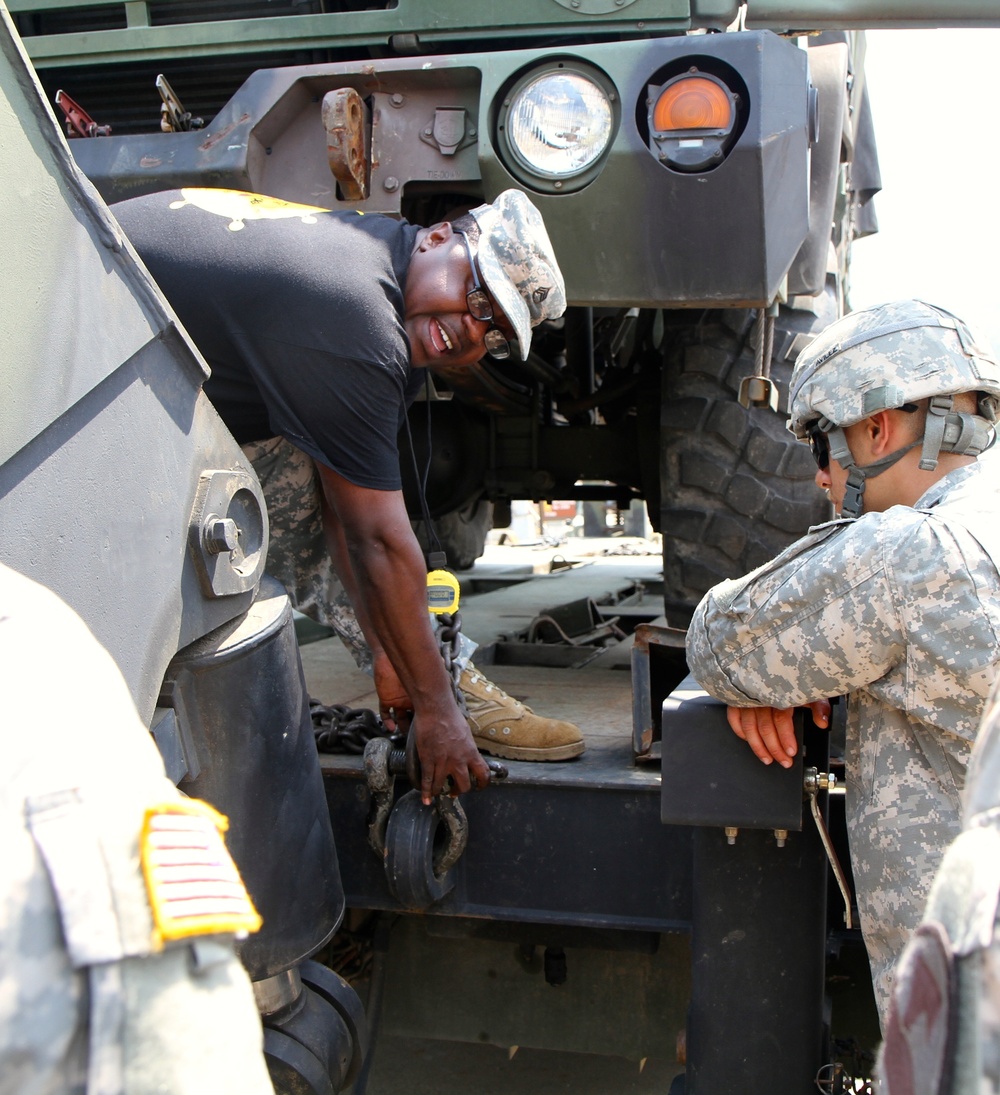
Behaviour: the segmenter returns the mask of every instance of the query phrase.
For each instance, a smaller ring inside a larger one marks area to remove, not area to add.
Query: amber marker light
[[[661,132],[671,130],[710,129],[725,130],[731,126],[733,118],[733,107],[730,97],[720,84],[701,76],[686,76],[668,85],[659,96],[653,110],[654,129]]]
[[[674,170],[687,173],[704,172],[718,166],[733,142],[737,119],[738,97],[719,78],[693,69],[673,78],[660,87],[649,86],[647,99],[650,149],[660,162]]]

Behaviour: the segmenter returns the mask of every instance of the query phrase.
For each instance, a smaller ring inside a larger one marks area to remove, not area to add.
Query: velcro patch
[[[252,903],[222,835],[228,829],[228,820],[206,803],[191,798],[161,804],[146,810],[140,842],[141,861],[154,921],[154,945],[160,948],[165,941],[212,934],[234,934],[239,938],[260,928],[262,921]]]
[[[924,921],[918,927],[905,948],[896,969],[896,981],[890,1003],[884,1042],[881,1050],[879,1069],[882,1095],[940,1095],[951,1072],[954,1036],[953,1025],[955,1019],[953,962],[949,938],[944,926],[935,921]]]

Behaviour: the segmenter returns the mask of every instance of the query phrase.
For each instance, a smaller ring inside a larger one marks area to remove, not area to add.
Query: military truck
[[[108,202],[156,189],[197,185],[246,189],[309,204],[401,215],[422,224],[449,217],[511,186],[526,189],[541,210],[567,278],[570,309],[563,322],[542,333],[525,365],[504,362],[437,376],[427,501],[454,566],[471,564],[489,527],[507,523],[511,499],[645,499],[652,526],[663,533],[667,601],[681,613],[716,579],[752,568],[823,515],[808,458],[782,428],[780,378],[805,337],[844,309],[851,241],[875,227],[869,200],[879,184],[864,78],[862,35],[830,25],[822,5],[738,4],[733,0],[519,0],[506,4],[348,3],[190,7],[178,3],[69,5],[14,0],[11,9],[45,88],[67,106],[67,122],[76,158]],[[409,476],[411,511],[419,517],[414,475]],[[894,21],[881,4],[877,23]],[[895,22],[910,17],[900,2]]]
[[[709,584],[754,566],[826,514],[808,454],[784,431],[782,379],[803,342],[847,305],[852,241],[875,228],[871,200],[879,181],[863,71],[865,27],[1000,24],[993,3],[684,0],[509,0],[504,4],[413,0],[187,4],[177,0],[12,0],[9,7],[48,97],[57,101],[76,163],[107,202],[169,187],[232,187],[317,206],[382,212],[429,224],[520,186],[541,209],[563,267],[571,306],[564,320],[538,332],[528,361],[435,374],[433,395],[410,412],[434,439],[410,477],[415,518],[419,479],[455,566],[470,563],[513,499],[643,499],[663,541],[664,611],[676,629]],[[367,818],[378,793],[357,758],[323,762],[347,899],[355,910],[424,911],[401,919],[392,946],[426,971],[451,930],[455,955],[513,943],[523,956],[572,948],[598,954],[581,994],[596,1006],[616,970],[616,1008],[635,1003],[635,1046],[683,1025],[688,1049],[679,1089],[709,1095],[730,1090],[800,1091],[837,1081],[823,960],[844,941],[837,885],[827,911],[827,856],[802,804],[818,809],[827,738],[808,735],[805,760],[782,785],[760,784],[720,736],[709,774],[683,740],[719,729],[719,711],[679,683],[683,664],[673,631],[646,635],[634,666],[635,745],[590,750],[583,763],[520,773],[468,803],[469,846],[445,871],[434,850],[448,824],[392,792],[387,858],[408,862],[394,878],[366,847]],[[123,342],[135,380],[64,355],[47,360],[42,321],[23,331],[34,382],[17,405],[45,407],[11,434],[4,486],[4,558],[56,585],[120,655],[176,777],[197,783],[202,758],[190,728],[208,708],[220,769],[241,751],[231,703],[239,672],[210,700],[183,691],[200,673],[176,665],[200,643],[252,609],[265,547],[261,506],[251,475],[198,393],[198,360],[144,282],[139,296],[160,317],[155,346],[176,346],[189,389],[179,410],[133,360],[141,341]],[[113,467],[127,469],[143,507],[115,486],[122,531],[92,538],[100,581],[76,563],[76,539],[60,530],[42,538],[51,513],[107,513],[107,484],[93,472],[69,499],[59,489],[109,459],[73,448],[64,416],[80,405],[132,417],[127,400],[146,391],[168,408],[141,440],[180,433],[196,412],[211,422],[212,443],[187,452],[182,525],[160,525],[150,557],[130,531],[162,491],[142,461],[114,452]],[[261,969],[273,1016],[301,1009],[301,982],[322,1001],[337,997],[293,970],[325,940],[339,916],[323,916],[307,941]],[[61,332],[117,326],[116,305],[102,299],[62,316]],[[318,1092],[323,1083],[275,1031],[273,1057]],[[547,1031],[543,1007],[532,1012],[537,1044],[559,1044],[566,1031]],[[683,786],[723,785],[719,802],[688,801]],[[743,1002],[751,993],[767,1001],[748,1030]],[[95,234],[128,256],[102,212]],[[296,678],[297,655],[262,674]],[[663,706],[662,779],[653,759]],[[156,624],[142,647],[128,642],[148,619]],[[43,488],[32,469],[56,468],[53,484]],[[273,840],[255,829],[247,855]],[[266,738],[269,703],[256,709]],[[92,272],[70,277],[76,293]]]
[[[197,185],[247,189],[298,202],[392,214],[425,224],[455,214],[511,186],[526,189],[542,212],[567,277],[570,311],[538,339],[528,363],[489,364],[434,378],[440,397],[429,410],[435,439],[425,486],[431,514],[455,567],[472,564],[490,526],[507,524],[512,499],[645,499],[652,527],[663,535],[666,600],[678,621],[711,583],[761,563],[824,514],[808,458],[782,428],[781,380],[804,339],[842,311],[847,300],[851,244],[876,228],[871,200],[879,185],[860,27],[931,25],[996,19],[987,0],[935,12],[904,3],[793,4],[764,0],[513,0],[503,5],[413,0],[186,4],[12,0],[11,9],[46,90],[64,102],[69,129],[78,161],[108,202],[151,190]],[[417,476],[407,465],[410,511],[418,518]]]

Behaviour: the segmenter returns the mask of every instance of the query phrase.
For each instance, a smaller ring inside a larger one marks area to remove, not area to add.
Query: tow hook
[[[394,747],[386,737],[373,738],[367,742],[364,752],[365,776],[371,799],[371,808],[368,821],[368,842],[373,852],[383,861],[390,893],[406,908],[417,910],[426,908],[440,900],[455,886],[452,870],[465,850],[468,838],[468,820],[459,800],[446,792],[438,795],[429,807],[421,802],[419,764],[411,730],[406,749]],[[413,788],[394,802],[394,784],[397,775],[407,775]],[[509,773],[506,766],[497,761],[486,760],[493,780],[505,779]]]

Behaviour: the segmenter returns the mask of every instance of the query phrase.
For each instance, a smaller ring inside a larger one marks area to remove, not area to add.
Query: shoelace
[[[511,697],[502,689],[493,682],[489,680],[474,670],[471,672],[471,683],[475,684],[481,682],[485,685],[485,689],[488,693],[496,691],[498,700],[507,700],[517,708],[523,707],[521,703]]]

